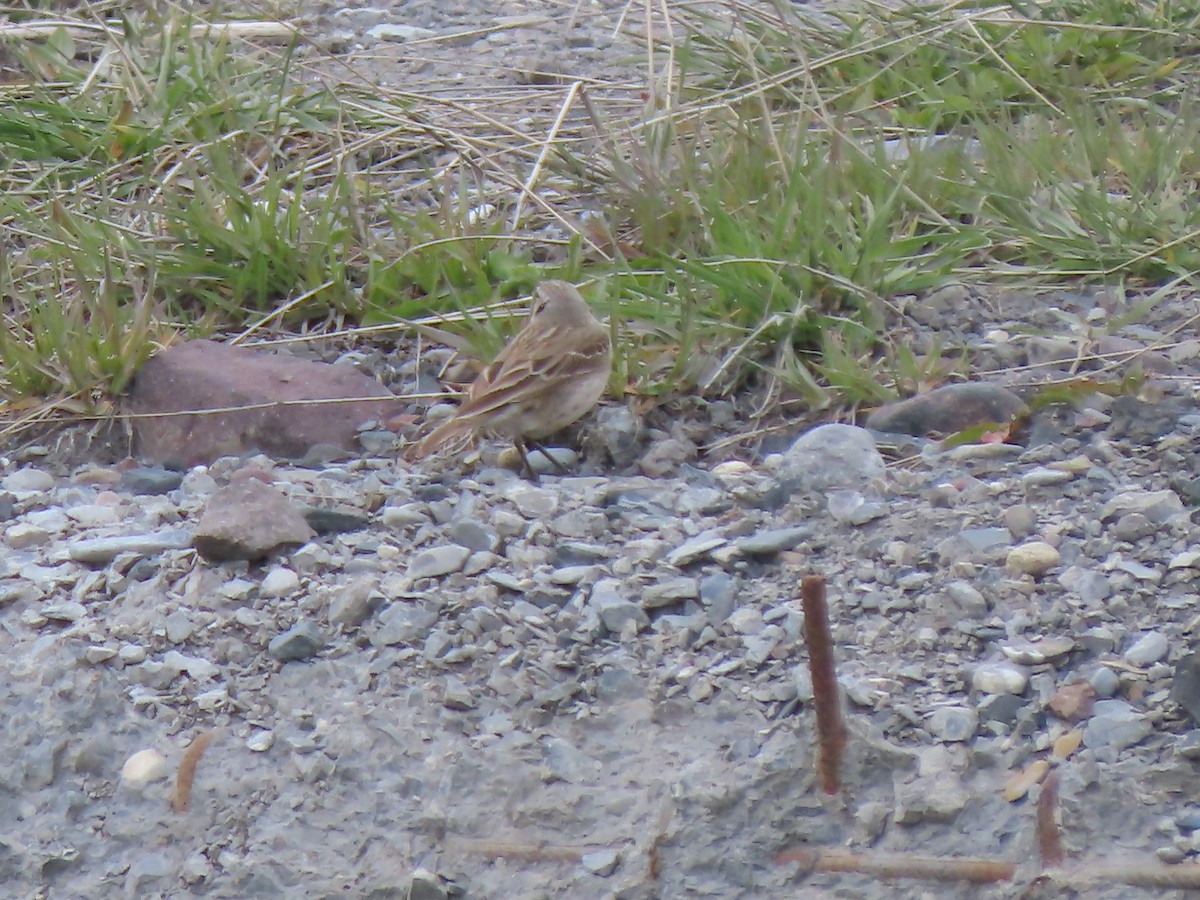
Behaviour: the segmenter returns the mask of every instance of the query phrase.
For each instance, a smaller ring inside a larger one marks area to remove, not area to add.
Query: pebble
[[[158,751],[151,748],[139,751],[130,756],[122,766],[121,777],[124,784],[137,787],[162,779],[167,775],[168,770],[166,760]]]
[[[1169,649],[1168,639],[1161,633],[1153,631],[1143,635],[1123,653],[1123,658],[1132,665],[1145,667],[1157,662],[1165,657]]]
[[[1062,557],[1056,548],[1044,542],[1035,541],[1015,547],[1006,556],[1006,569],[1010,575],[1028,574],[1036,577],[1044,574],[1059,564]]]
[[[957,776],[947,773],[941,773],[936,775],[920,777],[911,782],[898,786],[895,793],[896,806],[893,812],[893,820],[899,825],[913,825],[925,822],[946,823],[954,821],[970,800],[970,795]]]
[[[408,565],[407,572],[408,577],[414,580],[444,576],[461,570],[471,554],[471,549],[454,543],[421,551],[413,556]]]
[[[795,547],[812,536],[814,530],[807,526],[767,529],[736,541],[734,547],[738,553],[748,556],[770,556]]]
[[[629,622],[640,629],[649,625],[649,618],[639,605],[629,600],[620,594],[620,585],[612,579],[603,579],[594,586],[588,601],[588,606],[595,610],[605,628],[610,632],[620,634]]]
[[[1113,670],[1105,666],[1098,666],[1088,680],[1098,698],[1109,698],[1114,696],[1119,688],[1119,677]]]
[[[1093,713],[1084,728],[1083,743],[1094,751],[1104,749],[1118,752],[1139,743],[1153,732],[1153,725],[1126,701],[1114,699],[1096,701]]]
[[[268,645],[268,652],[274,659],[284,662],[308,659],[317,654],[325,646],[326,636],[318,624],[308,619],[303,619],[284,632],[271,639]]]
[[[839,488],[861,489],[871,482],[884,476],[885,464],[870,433],[864,428],[836,423],[820,425],[800,435],[786,451],[780,455],[777,474],[780,484],[789,492],[824,490]]]
[[[689,539],[671,551],[667,556],[667,562],[677,568],[684,568],[702,560],[714,550],[727,544],[728,540],[716,531],[706,531]]]
[[[281,566],[275,566],[264,576],[259,589],[260,596],[268,599],[288,596],[300,589],[300,579],[296,572]]]
[[[583,854],[580,861],[584,869],[599,877],[610,877],[616,870],[620,861],[620,855],[618,851],[611,849],[605,849]]]
[[[439,619],[436,612],[421,605],[400,601],[391,604],[382,611],[378,617],[379,627],[371,642],[377,646],[392,645],[419,641],[423,642]]]
[[[1015,639],[1001,643],[1000,648],[1002,653],[1012,662],[1023,665],[1040,665],[1067,655],[1075,646],[1075,642],[1069,638],[1055,637],[1046,637],[1037,640]]]
[[[138,467],[122,472],[116,484],[117,490],[136,495],[161,495],[174,490],[181,485],[184,477],[182,472],[158,467]]]
[[[42,493],[50,491],[55,485],[55,480],[53,476],[42,470],[30,467],[25,467],[10,473],[0,479],[0,489],[17,494]]]
[[[384,22],[371,27],[366,33],[366,37],[373,40],[391,42],[405,42],[425,40],[437,37],[437,32],[430,29],[405,24]]]
[[[81,603],[73,601],[64,601],[62,602],[45,604],[39,611],[41,616],[48,620],[63,623],[75,623],[87,616],[87,608]]]
[[[160,532],[110,537],[80,539],[71,541],[67,548],[68,555],[73,560],[89,564],[106,564],[125,552],[141,555],[153,555],[166,551],[183,549],[191,546],[191,536],[189,532],[178,529],[168,529]]]
[[[970,708],[955,706],[943,706],[934,710],[927,719],[927,726],[932,734],[940,740],[951,742],[963,742],[973,737],[978,727],[979,721],[977,713]]]
[[[999,662],[1001,663],[986,663],[977,667],[971,675],[971,683],[974,690],[987,694],[1010,694],[1019,695],[1023,693],[1028,682],[1028,675],[1024,670],[1014,664]]]

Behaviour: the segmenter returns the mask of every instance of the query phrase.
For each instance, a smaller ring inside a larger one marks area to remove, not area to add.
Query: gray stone
[[[682,576],[654,583],[647,586],[642,595],[642,605],[644,609],[654,609],[674,605],[683,601],[697,599],[699,595],[699,585],[697,579]]]
[[[995,547],[1009,545],[1011,536],[1009,529],[996,527],[985,527],[981,528],[969,528],[961,530],[958,535],[973,551],[985,551]]]
[[[283,566],[276,566],[271,569],[262,580],[259,590],[260,596],[267,598],[277,598],[287,596],[300,589],[300,577],[293,571]]]
[[[499,537],[493,528],[484,523],[469,519],[461,519],[452,523],[448,532],[449,537],[455,543],[476,552],[495,552],[500,546]]]
[[[996,722],[1009,727],[1014,725],[1026,704],[1025,700],[1016,694],[995,694],[981,699],[978,705],[978,711],[981,722]]]
[[[951,823],[965,807],[971,796],[955,774],[944,773],[922,777],[908,783],[898,786],[895,793],[896,806],[893,819],[897,824],[910,825],[926,822]]]
[[[621,633],[628,623],[633,622],[638,629],[648,626],[650,620],[638,604],[632,602],[621,595],[619,582],[612,579],[603,579],[594,586],[588,599],[588,605],[596,612],[605,628],[611,633]]]
[[[971,683],[974,690],[989,694],[1011,694],[1018,695],[1023,693],[1028,682],[1028,675],[1023,669],[1011,663],[999,662],[982,664],[975,669],[971,677]]]
[[[829,493],[827,500],[827,508],[831,517],[839,523],[860,526],[886,515],[888,511],[887,505],[877,499],[870,499],[861,492],[854,490],[836,490]]]
[[[378,615],[379,629],[371,639],[374,646],[383,646],[424,641],[439,618],[436,612],[419,605],[403,601],[392,603]]]
[[[55,485],[55,479],[51,474],[40,469],[29,467],[24,467],[6,475],[0,481],[0,488],[18,495],[30,493],[44,493],[53,489]]]
[[[1000,644],[1001,652],[1012,662],[1024,665],[1038,665],[1055,660],[1066,655],[1075,647],[1075,642],[1069,638],[1050,636],[1035,640],[1016,638]]]
[[[715,530],[703,532],[689,539],[668,553],[667,560],[669,564],[678,568],[682,568],[700,561],[705,558],[714,550],[727,544],[728,540]]]
[[[428,661],[436,661],[444,658],[454,646],[454,639],[452,635],[440,629],[435,629],[426,637],[423,649],[423,657]]]
[[[588,871],[600,877],[609,877],[615,872],[620,862],[620,855],[618,851],[613,849],[604,849],[584,854],[580,860],[582,866]]]
[[[71,601],[63,601],[56,603],[50,603],[41,607],[39,611],[44,618],[54,622],[67,623],[74,623],[84,618],[87,614],[87,609],[82,603]]]
[[[978,726],[978,715],[973,709],[955,706],[943,706],[934,710],[927,719],[926,724],[930,732],[938,739],[949,742],[963,742],[973,737]]]
[[[373,40],[389,42],[406,42],[429,39],[437,36],[437,32],[426,28],[398,23],[381,23],[372,27],[366,32],[366,36]]]
[[[194,634],[195,624],[191,612],[183,608],[172,611],[167,617],[165,623],[167,639],[172,643],[178,644],[186,641]]]
[[[1098,701],[1094,704],[1092,716],[1084,727],[1083,742],[1089,749],[1119,751],[1135,745],[1153,732],[1153,726],[1144,715],[1122,700],[1111,699]]]
[[[160,495],[176,489],[182,484],[183,472],[159,467],[139,467],[122,472],[116,486],[117,490],[139,495]]]
[[[947,584],[944,589],[945,596],[963,616],[974,619],[980,619],[987,615],[989,609],[989,605],[983,594],[966,581],[955,581]]]
[[[471,550],[461,545],[453,544],[431,548],[420,552],[412,557],[408,565],[407,572],[408,577],[414,580],[442,576],[461,570],[471,554]]]
[[[559,504],[559,494],[552,490],[534,487],[526,484],[517,484],[506,492],[507,499],[514,504],[521,515],[528,519],[545,519],[557,511]]]
[[[325,646],[326,636],[318,624],[310,620],[302,619],[286,631],[272,639],[268,646],[268,651],[272,657],[282,662],[308,659],[316,654]]]
[[[335,590],[329,606],[329,618],[331,623],[349,628],[359,627],[382,604],[384,597],[376,590],[376,581],[372,578],[360,578],[349,584]]]
[[[1092,674],[1088,681],[1098,698],[1105,699],[1113,697],[1117,692],[1120,685],[1119,676],[1111,669],[1105,666],[1099,666]]]
[[[1135,513],[1139,514],[1155,525],[1162,525],[1185,511],[1183,502],[1175,492],[1170,490],[1148,491],[1140,489],[1132,489],[1121,492],[1104,506],[1100,515],[1101,521],[1108,521],[1126,514]]]
[[[1137,666],[1148,666],[1164,658],[1169,650],[1169,643],[1167,638],[1160,632],[1151,631],[1143,635],[1124,652],[1123,656],[1126,661]]]
[[[73,560],[87,564],[106,564],[122,553],[135,553],[141,555],[151,555],[174,549],[182,549],[190,546],[192,541],[191,536],[188,532],[180,529],[168,529],[163,531],[147,534],[136,534],[121,536],[83,539],[71,541],[67,547],[68,556]]]
[[[836,423],[817,426],[803,434],[782,454],[777,477],[788,492],[829,490],[835,488],[861,488],[885,475],[885,464],[869,432],[855,426]]]
[[[717,572],[704,576],[699,583],[699,597],[704,608],[708,622],[715,625],[727,619],[734,609],[738,587],[738,580],[724,572]]]
[[[210,661],[199,657],[189,657],[172,649],[163,655],[163,666],[176,672],[185,672],[193,679],[199,681],[207,681],[219,675],[219,668]]]
[[[813,536],[813,530],[809,525],[783,528],[767,529],[737,540],[734,546],[738,553],[749,556],[770,556],[792,548]]]
[[[616,666],[610,666],[603,671],[596,677],[596,693],[597,699],[607,702],[616,702],[643,698],[646,692],[645,684],[635,674],[627,669]]]

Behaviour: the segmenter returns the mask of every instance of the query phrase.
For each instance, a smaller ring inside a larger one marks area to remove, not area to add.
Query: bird
[[[536,477],[526,455],[529,444],[538,449],[562,472],[563,468],[537,441],[576,422],[594,408],[603,394],[611,373],[612,351],[609,329],[596,318],[573,284],[558,280],[541,281],[533,291],[531,309],[523,327],[468,387],[465,399],[453,416],[416,443],[404,455],[409,462],[433,454],[464,434],[495,433],[511,439],[530,478]]]

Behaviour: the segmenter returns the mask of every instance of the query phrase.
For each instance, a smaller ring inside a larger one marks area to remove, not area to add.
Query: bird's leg
[[[537,483],[539,479],[537,474],[529,461],[524,440],[520,438],[514,438],[514,446],[522,463],[522,467],[527,474],[531,482]]]
[[[539,442],[532,440],[527,440],[527,444],[536,450],[555,467],[561,475],[569,475],[570,473],[567,467],[560,462],[557,458],[550,453],[544,445]]]

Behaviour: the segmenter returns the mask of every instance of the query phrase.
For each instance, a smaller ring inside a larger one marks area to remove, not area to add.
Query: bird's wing
[[[457,413],[458,418],[481,418],[497,412],[506,406],[523,402],[538,402],[550,391],[587,370],[594,360],[608,353],[608,337],[606,332],[600,332],[594,338],[564,352],[558,339],[558,328],[552,327],[535,335],[524,334],[518,337],[532,336],[536,339],[526,342],[516,340],[491,364],[483,370],[469,388],[467,397]]]

